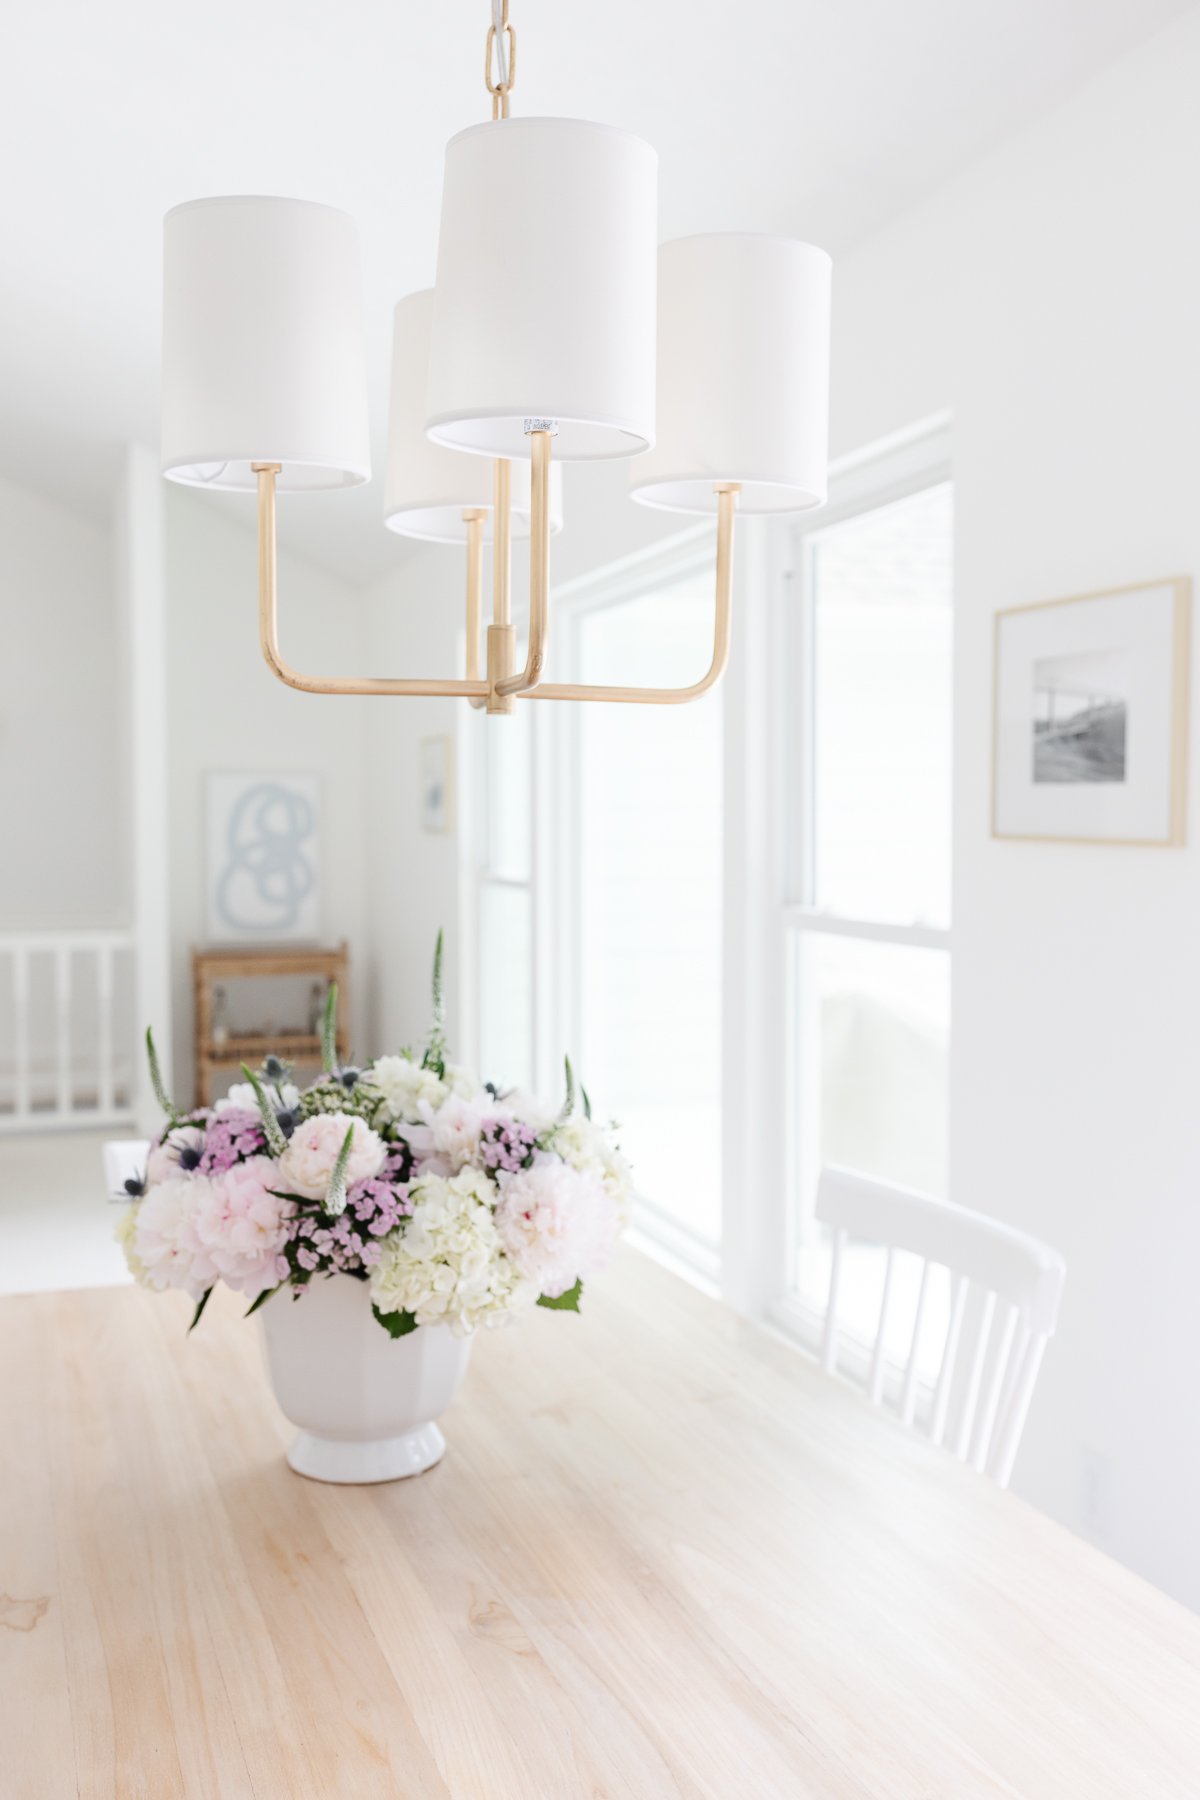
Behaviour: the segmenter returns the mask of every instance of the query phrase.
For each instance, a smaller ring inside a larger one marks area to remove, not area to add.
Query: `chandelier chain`
[[[487,35],[485,58],[485,82],[492,99],[492,116],[494,120],[507,118],[509,114],[509,94],[515,82],[517,54],[516,34],[509,20],[509,0],[492,0],[493,19]]]

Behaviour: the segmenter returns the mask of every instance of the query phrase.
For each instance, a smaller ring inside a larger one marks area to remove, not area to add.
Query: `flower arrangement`
[[[584,1281],[605,1267],[628,1216],[632,1178],[611,1131],[593,1121],[586,1090],[578,1092],[568,1059],[566,1104],[556,1113],[520,1090],[501,1094],[446,1058],[440,932],[434,959],[432,1028],[423,1050],[382,1056],[367,1068],[338,1066],[335,1036],[336,988],[329,992],[322,1029],[323,1074],[304,1090],[292,1083],[290,1067],[271,1057],[211,1108],[182,1113],[164,1092],[151,1033],[146,1033],[151,1076],[167,1122],[150,1149],[145,1176],[129,1181],[117,1234],[134,1279],[155,1290],[182,1289],[195,1301],[194,1327],[218,1281],[246,1296],[251,1314],[284,1287],[298,1300],[312,1280],[341,1274],[368,1284],[374,1317],[393,1338],[441,1322],[458,1336],[505,1323],[531,1305],[578,1311]]]

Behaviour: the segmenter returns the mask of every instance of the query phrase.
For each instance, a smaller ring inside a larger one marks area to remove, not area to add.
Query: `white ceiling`
[[[443,142],[488,112],[481,67],[490,0],[211,0],[194,7],[155,0],[37,0],[9,13],[0,83],[0,470],[100,516],[106,508],[122,440],[157,438],[161,215],[174,203],[208,192],[280,193],[323,200],[351,211],[362,228],[377,472],[381,467],[392,302],[433,279]],[[1118,54],[1188,8],[1184,0],[824,0],[617,0],[591,8],[561,0],[510,0],[520,53],[513,109],[605,119],[643,133],[661,153],[661,235],[735,227],[793,231],[839,252],[913,202]],[[371,577],[405,554],[379,522],[379,486],[294,502],[284,522],[288,541],[355,581]]]

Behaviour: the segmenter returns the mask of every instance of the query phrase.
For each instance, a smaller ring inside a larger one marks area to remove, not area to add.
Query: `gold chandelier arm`
[[[701,679],[689,686],[672,688],[607,686],[579,684],[546,684],[535,687],[530,694],[531,698],[557,700],[581,700],[651,704],[689,703],[712,689],[722,677],[728,662],[730,639],[734,522],[739,488],[738,484],[723,484],[714,490],[718,497],[714,647],[709,669]]]
[[[482,618],[482,590],[483,532],[486,514],[483,509],[465,510],[462,516],[467,528],[466,656],[466,680],[477,683],[480,679],[480,642]],[[469,700],[472,707],[478,709],[485,704],[483,696],[472,695]]]
[[[391,695],[486,698],[489,690],[486,680],[451,680],[341,677],[312,677],[294,670],[283,657],[278,644],[276,526],[276,480],[281,467],[277,463],[251,464],[258,481],[259,567],[259,620],[261,649],[268,666],[280,681],[299,691],[318,694],[380,696]]]
[[[550,481],[552,429],[536,429],[529,432],[531,447],[530,588],[529,629],[526,664],[523,672],[498,678],[494,684],[495,695],[505,698],[537,692],[548,646],[548,618],[550,519]],[[507,618],[496,622],[507,624]]]

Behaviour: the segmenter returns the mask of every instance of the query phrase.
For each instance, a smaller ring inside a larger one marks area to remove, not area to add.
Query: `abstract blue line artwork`
[[[215,941],[304,941],[319,936],[318,880],[317,777],[267,774],[252,776],[215,774],[208,776],[208,932]]]

